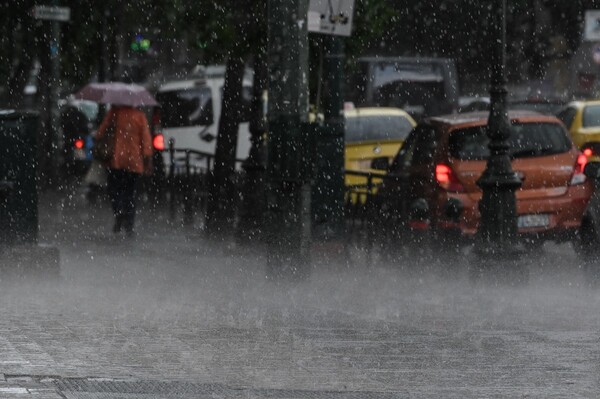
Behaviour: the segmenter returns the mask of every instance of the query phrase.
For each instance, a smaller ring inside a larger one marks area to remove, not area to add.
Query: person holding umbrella
[[[134,234],[135,207],[136,197],[136,186],[140,175],[150,172],[152,168],[151,163],[153,150],[148,122],[144,113],[138,109],[128,106],[119,105],[111,107],[100,126],[96,134],[97,141],[104,135],[111,124],[114,130],[113,137],[114,142],[112,158],[107,163],[108,170],[107,177],[107,187],[115,219],[113,232],[118,234],[123,228],[129,237]]]
[[[109,103],[113,105],[105,116],[96,134],[96,143],[100,142],[105,134],[111,141],[109,154],[103,161],[108,168],[107,179],[107,187],[115,219],[113,232],[118,233],[123,229],[128,236],[133,236],[134,232],[136,197],[136,185],[140,176],[145,173],[151,173],[153,148],[148,122],[144,112],[134,107],[148,105],[158,105],[152,96],[141,86],[118,83],[87,84],[75,97],[88,99],[102,103]]]

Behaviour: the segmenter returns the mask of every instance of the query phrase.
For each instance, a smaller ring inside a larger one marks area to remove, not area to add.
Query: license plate
[[[74,152],[74,159],[77,160],[86,160],[86,151],[83,149],[75,149]]]
[[[528,228],[547,227],[549,224],[549,214],[528,214],[526,215],[520,215],[518,218],[518,228]]]

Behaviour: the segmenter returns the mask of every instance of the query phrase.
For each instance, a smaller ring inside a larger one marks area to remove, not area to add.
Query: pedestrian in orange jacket
[[[114,123],[114,150],[112,158],[108,163],[107,187],[115,219],[113,232],[117,233],[124,229],[128,236],[134,235],[135,208],[136,204],[136,185],[141,174],[151,173],[152,147],[152,141],[146,116],[141,110],[132,107],[120,106],[113,106],[105,116],[96,134],[97,138],[102,137],[111,123]]]

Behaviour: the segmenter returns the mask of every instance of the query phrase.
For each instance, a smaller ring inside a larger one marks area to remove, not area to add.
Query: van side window
[[[213,107],[211,89],[207,87],[198,88],[158,92],[156,98],[161,105],[162,111],[162,123],[164,128],[177,127],[185,127],[198,125],[202,126],[211,125],[213,122]]]

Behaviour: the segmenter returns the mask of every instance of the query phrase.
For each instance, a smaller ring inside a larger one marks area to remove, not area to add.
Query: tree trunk
[[[267,37],[263,34],[267,29],[266,17],[267,11],[267,2],[258,1],[256,4],[255,21],[253,25],[252,40],[256,45],[253,63],[254,71],[252,97],[252,105],[249,126],[251,138],[251,147],[248,157],[243,166],[245,172],[242,191],[243,199],[240,209],[240,218],[238,228],[238,237],[244,240],[255,240],[261,237],[263,229],[263,220],[266,209],[266,194],[265,190],[266,178],[266,145],[265,140],[266,126],[265,101],[263,97],[268,84],[267,43]]]
[[[253,240],[260,237],[262,229],[262,221],[265,213],[266,203],[265,193],[266,175],[266,147],[265,143],[266,123],[264,110],[265,102],[263,95],[267,87],[268,73],[268,67],[266,61],[266,53],[262,47],[255,56],[254,65],[253,98],[250,123],[251,147],[248,157],[243,166],[245,172],[243,186],[243,201],[240,211],[239,237],[246,240]]]
[[[245,66],[244,58],[238,57],[232,57],[228,60],[226,69],[221,111],[212,179],[210,187],[206,221],[207,230],[212,233],[230,233],[233,228],[235,216],[235,205],[236,189],[234,180],[235,176],[235,166],[238,132],[241,117],[240,113],[242,84]]]
[[[236,210],[236,199],[239,195],[235,186],[235,172],[237,143],[239,124],[242,120],[241,109],[241,99],[243,78],[245,69],[245,61],[248,54],[248,39],[251,23],[251,19],[246,13],[253,8],[253,2],[258,0],[243,0],[230,3],[234,12],[233,23],[236,33],[227,63],[223,93],[213,172],[210,185],[206,218],[206,228],[209,233],[229,235],[233,233]]]

